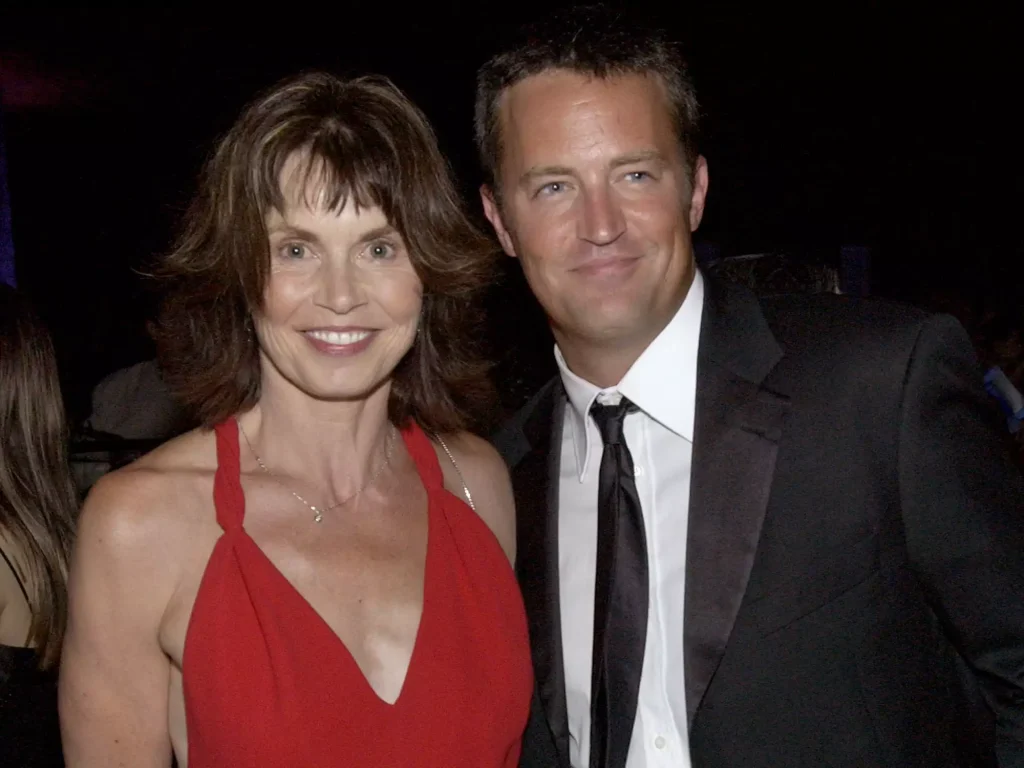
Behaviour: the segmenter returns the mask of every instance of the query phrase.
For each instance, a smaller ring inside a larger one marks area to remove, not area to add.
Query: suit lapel
[[[563,418],[565,401],[560,384],[556,381],[547,386],[523,426],[520,458],[511,473],[517,508],[517,572],[527,611],[533,661],[538,693],[562,765],[569,765],[569,737],[562,649],[558,565],[558,481]]]
[[[716,284],[707,279],[698,364],[693,460],[687,543],[684,621],[684,668],[688,717],[691,724],[726,648],[749,581],[769,497],[778,447],[789,399],[764,387],[764,379],[782,356],[754,297],[745,291]]]

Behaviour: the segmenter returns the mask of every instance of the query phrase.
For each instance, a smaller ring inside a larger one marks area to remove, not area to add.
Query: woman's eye
[[[376,260],[384,260],[393,257],[395,252],[393,247],[387,243],[382,242],[380,243],[376,243],[370,246],[369,255]]]

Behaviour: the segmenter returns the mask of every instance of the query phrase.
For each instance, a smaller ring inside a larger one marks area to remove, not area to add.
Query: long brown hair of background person
[[[8,544],[5,549],[26,589],[33,617],[27,643],[38,650],[41,668],[52,667],[58,660],[66,622],[68,562],[77,498],[67,460],[68,434],[53,345],[46,329],[21,292],[0,283],[0,534]]]

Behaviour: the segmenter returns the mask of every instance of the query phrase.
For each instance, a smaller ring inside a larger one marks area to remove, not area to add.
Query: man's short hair
[[[475,108],[475,140],[486,181],[493,186],[499,177],[502,147],[499,116],[501,100],[505,91],[525,79],[546,71],[563,70],[604,79],[624,75],[639,74],[658,78],[665,89],[669,107],[688,171],[692,173],[696,163],[700,110],[695,91],[679,48],[662,30],[642,25],[605,6],[576,6],[557,12],[537,23],[520,30],[517,41],[487,61],[478,71]]]

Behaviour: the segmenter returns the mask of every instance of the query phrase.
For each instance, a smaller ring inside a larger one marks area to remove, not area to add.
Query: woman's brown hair
[[[38,650],[41,668],[50,668],[58,660],[66,624],[68,564],[78,499],[68,463],[68,433],[53,344],[47,330],[22,294],[0,283],[0,527],[4,539],[14,545],[11,559],[25,588],[33,617],[27,643]]]
[[[490,404],[491,391],[479,351],[480,321],[477,296],[490,283],[496,250],[468,218],[430,124],[422,112],[387,79],[376,75],[345,80],[323,73],[308,73],[282,82],[252,102],[221,141],[204,169],[199,191],[185,217],[181,236],[156,273],[168,286],[154,337],[168,383],[204,426],[211,426],[256,404],[260,391],[260,366],[250,315],[261,306],[271,264],[265,218],[269,209],[283,210],[281,171],[287,159],[298,153],[314,182],[322,184],[330,207],[336,210],[351,202],[358,206],[379,206],[408,244],[412,263],[424,286],[423,313],[414,345],[394,372],[389,410],[392,422],[402,424],[412,417],[427,431],[452,432],[473,426]]]

